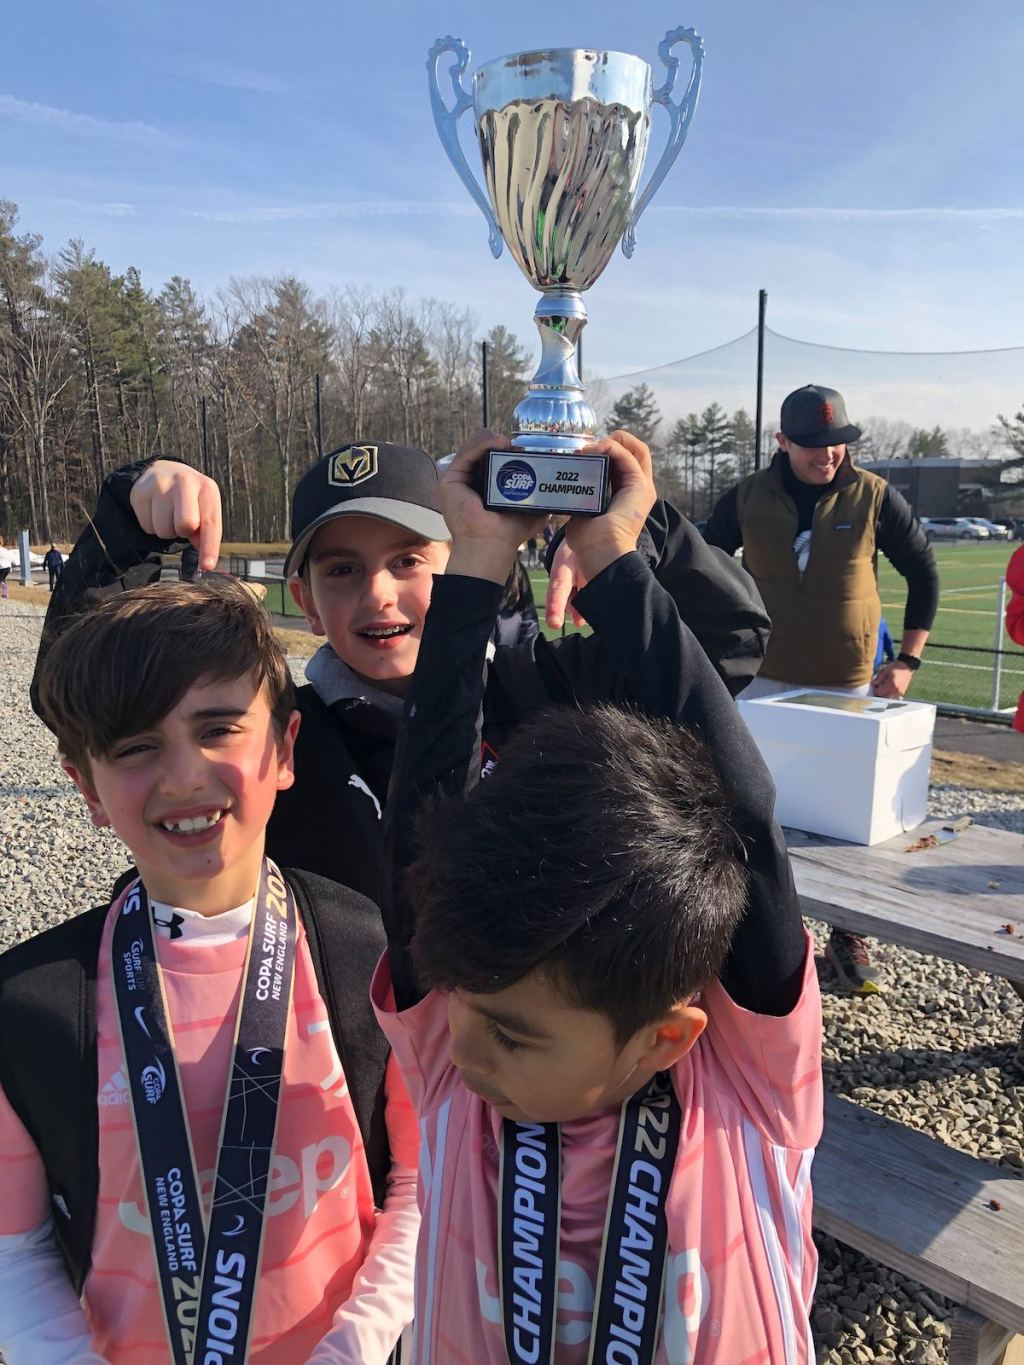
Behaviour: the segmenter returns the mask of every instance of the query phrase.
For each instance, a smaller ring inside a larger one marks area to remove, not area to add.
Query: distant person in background
[[[719,499],[703,533],[708,543],[733,553],[742,546],[744,566],[757,583],[773,626],[761,672],[743,694],[746,700],[797,687],[819,687],[899,699],[905,694],[919,665],[938,605],[939,581],[933,554],[910,506],[884,478],[856,467],[847,449],[862,436],[860,428],[849,422],[843,396],[829,387],[810,384],[789,394],[782,404],[778,448],[770,466],[743,479]],[[882,609],[877,584],[877,556],[879,549],[908,583],[903,632],[897,657],[875,669]],[[876,993],[881,987],[863,938],[834,929],[825,952],[844,989],[859,993]]]
[[[194,582],[199,572],[199,550],[194,546],[188,543],[182,551],[180,559],[179,577],[183,582]]]
[[[1006,572],[1006,581],[1012,595],[1006,609],[1005,625],[1007,633],[1016,644],[1024,646],[1024,546],[1020,546],[1011,557]],[[1022,693],[1018,705],[1013,724],[1015,729],[1024,733],[1024,693]]]
[[[14,563],[13,553],[6,546],[4,540],[0,536],[0,597],[8,599],[8,589],[7,580],[10,570]]]
[[[518,556],[506,583],[492,638],[494,645],[512,647],[527,644],[539,635],[539,621],[531,584],[528,574]]]
[[[63,555],[56,548],[52,542],[43,559],[43,567],[47,570],[49,578],[49,590],[52,592],[63,568]]]

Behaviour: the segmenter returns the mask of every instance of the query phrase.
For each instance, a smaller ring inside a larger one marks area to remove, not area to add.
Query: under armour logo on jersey
[[[175,940],[183,936],[183,931],[181,927],[184,923],[184,917],[172,911],[170,920],[161,919],[154,912],[153,919],[155,924],[160,928],[168,932],[168,936],[171,940]]]
[[[361,791],[373,802],[376,812],[379,821],[382,817],[382,812],[380,804],[377,798],[363,779],[358,774],[351,774],[348,780],[348,786],[355,788]]]

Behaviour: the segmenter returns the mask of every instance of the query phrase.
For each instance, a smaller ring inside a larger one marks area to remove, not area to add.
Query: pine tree
[[[489,422],[491,429],[511,434],[514,428],[513,409],[525,397],[530,380],[529,359],[519,340],[500,323],[487,334],[488,396]]]
[[[665,444],[665,462],[669,468],[671,482],[677,490],[675,498],[665,486],[665,494],[683,510],[691,520],[696,516],[696,471],[701,442],[700,420],[695,412],[677,420]],[[658,475],[657,480],[660,492],[665,481]]]
[[[930,431],[923,429],[915,430],[911,435],[907,444],[907,454],[910,458],[927,457],[938,457],[947,458],[951,455],[946,436],[942,429],[937,425]]]
[[[1022,407],[1011,421],[1001,414],[997,417],[998,425],[993,429],[993,433],[998,436],[1013,453],[1012,457],[1004,463],[1004,468],[1014,468],[1024,465],[1024,407]]]
[[[657,434],[662,418],[654,393],[645,382],[623,393],[614,405],[606,420],[606,427],[609,432],[621,428],[629,432],[648,445],[654,452],[657,448]]]
[[[733,414],[730,424],[730,432],[736,477],[742,478],[753,472],[755,465],[755,430],[753,421],[744,409],[740,408]]]
[[[735,466],[725,460],[732,453],[732,435],[730,422],[724,410],[716,401],[703,410],[700,420],[701,440],[701,454],[705,472],[705,515],[713,508],[721,490],[728,483],[735,481]]]

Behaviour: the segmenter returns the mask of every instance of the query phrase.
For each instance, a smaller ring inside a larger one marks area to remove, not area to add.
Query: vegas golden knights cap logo
[[[362,482],[378,473],[378,447],[369,445],[352,445],[335,453],[331,459],[328,468],[328,480],[330,484],[338,486],[351,486]]]

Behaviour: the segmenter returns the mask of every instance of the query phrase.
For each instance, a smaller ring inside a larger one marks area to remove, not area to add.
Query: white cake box
[[[924,703],[890,700],[802,688],[737,704],[778,789],[775,816],[785,826],[868,845],[878,843],[915,827],[926,818],[935,707]]]

